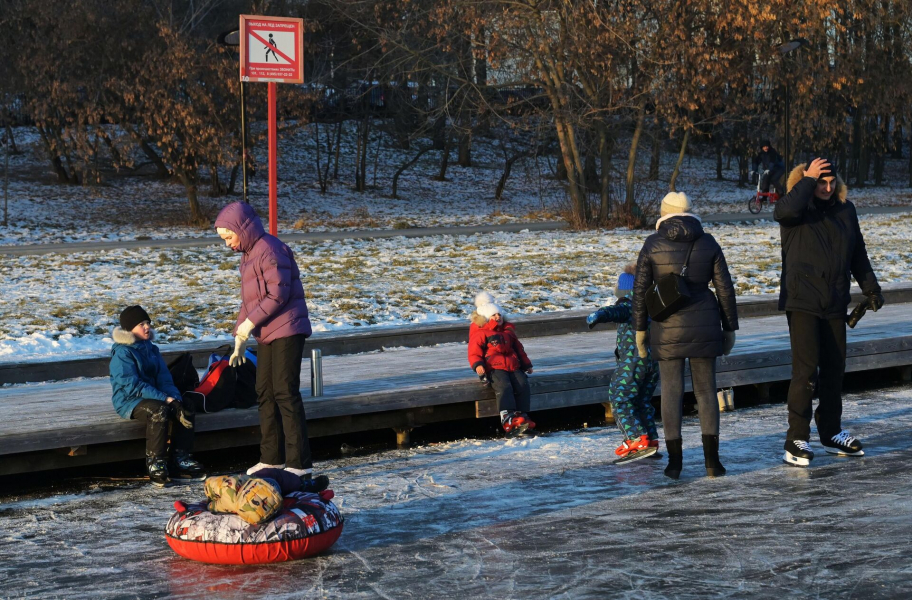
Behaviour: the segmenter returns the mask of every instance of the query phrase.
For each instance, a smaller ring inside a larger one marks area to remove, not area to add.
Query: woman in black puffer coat
[[[662,200],[661,217],[656,225],[657,232],[648,237],[639,255],[633,292],[633,323],[637,331],[638,352],[644,356],[646,351],[646,331],[649,317],[646,307],[646,293],[654,282],[671,273],[681,273],[689,248],[693,246],[685,277],[691,302],[663,321],[652,323],[650,344],[653,358],[659,361],[661,384],[661,413],[669,462],[664,474],[676,480],[680,475],[682,464],[681,420],[684,388],[684,359],[690,360],[694,393],[698,403],[706,469],[709,476],[724,475],[725,471],[718,458],[719,422],[719,409],[716,397],[716,357],[728,354],[733,346],[738,325],[735,292],[723,252],[713,236],[704,232],[699,217],[692,213],[690,202],[683,193],[670,193]],[[707,287],[711,281],[716,293]]]

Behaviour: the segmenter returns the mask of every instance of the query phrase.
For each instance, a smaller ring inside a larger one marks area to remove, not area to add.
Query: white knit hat
[[[678,192],[669,192],[663,199],[661,203],[661,214],[682,213],[690,212],[692,209],[692,204],[686,195],[686,194]]]
[[[219,235],[223,235],[234,234],[235,232],[229,229],[225,228],[218,227],[216,230]]]
[[[494,298],[490,293],[486,291],[482,291],[475,296],[474,301],[476,308],[478,308],[486,304],[492,303],[496,302]]]
[[[486,318],[491,318],[495,314],[501,313],[500,307],[493,303],[484,304],[477,309],[478,314]]]

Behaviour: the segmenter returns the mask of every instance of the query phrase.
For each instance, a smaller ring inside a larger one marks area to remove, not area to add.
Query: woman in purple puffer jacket
[[[242,363],[248,336],[253,335],[258,343],[256,384],[261,432],[260,462],[247,471],[250,475],[264,468],[284,468],[308,481],[312,476],[312,461],[300,388],[300,377],[305,340],[312,332],[298,266],[289,247],[274,236],[267,234],[257,214],[248,203],[234,202],[222,208],[215,222],[218,234],[234,251],[243,253],[240,264],[242,302],[235,329],[235,349],[229,360],[232,367]],[[281,458],[279,442],[284,432],[285,464]],[[281,415],[281,421],[276,417],[277,408]]]

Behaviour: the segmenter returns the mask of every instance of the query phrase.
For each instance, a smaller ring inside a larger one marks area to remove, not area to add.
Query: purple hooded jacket
[[[250,205],[242,202],[235,202],[225,206],[220,212],[215,222],[215,227],[229,229],[238,235],[240,244],[238,250],[244,253],[240,263],[242,301],[234,333],[242,322],[249,318],[255,325],[252,334],[260,344],[268,344],[275,340],[297,334],[311,335],[312,330],[298,266],[289,247],[274,236],[267,234],[257,214]]]

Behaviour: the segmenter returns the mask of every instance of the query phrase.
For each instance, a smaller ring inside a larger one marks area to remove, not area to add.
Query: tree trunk
[[[209,169],[210,181],[210,188],[209,197],[220,197],[222,193],[219,175],[218,172],[217,167],[211,165]]]
[[[598,218],[598,223],[602,225],[606,224],[609,218],[611,211],[610,188],[610,179],[611,159],[614,140],[608,136],[607,128],[603,122],[597,122],[597,129],[599,140],[600,168],[600,198]]]
[[[447,135],[442,152],[441,157],[440,166],[438,174],[434,179],[438,181],[446,181],[446,173],[448,165],[452,142],[452,135]]]
[[[908,168],[908,187],[912,188],[912,127],[910,127],[909,136],[909,147],[910,145]]]
[[[883,185],[884,166],[885,158],[883,152],[877,152],[874,157],[874,182],[875,186],[879,186]]]
[[[748,181],[748,169],[750,158],[745,154],[739,154],[737,158],[739,171],[737,187],[742,188],[744,187]]]
[[[358,135],[356,159],[356,191],[361,192],[366,191],[366,164],[369,140],[370,122],[370,117],[366,114],[359,128]]]
[[[432,149],[433,149],[433,146],[429,146],[421,149],[414,157],[400,167],[395,173],[392,180],[392,199],[398,199],[398,181],[401,174],[406,170],[416,163],[421,156]]]
[[[862,107],[858,107],[855,114],[853,122],[853,133],[852,146],[853,164],[851,169],[847,173],[847,177],[855,176],[855,184],[859,186],[859,180],[861,179],[860,172],[863,139],[862,112]]]
[[[626,179],[626,184],[625,207],[629,215],[632,215],[635,207],[635,197],[634,192],[636,155],[643,128],[645,117],[645,108],[640,106],[636,126],[631,143],[628,160]]]
[[[183,169],[178,168],[176,171],[179,179],[184,186],[186,191],[190,212],[190,220],[192,225],[202,225],[206,223],[198,201],[198,190],[196,177],[196,173],[189,173]]]
[[[495,201],[501,201],[503,191],[506,183],[511,173],[512,168],[515,162],[521,158],[529,156],[530,152],[528,151],[522,151],[508,158],[505,162],[505,167],[496,187],[495,194]]]
[[[685,131],[678,158],[670,180],[669,191],[676,192],[676,183],[679,176],[682,163],[685,155],[690,134],[690,129]]]
[[[338,180],[340,159],[341,143],[344,121],[340,120],[337,126],[335,142],[335,149],[333,171],[333,180]]]
[[[472,135],[470,131],[460,136],[458,150],[458,164],[462,167],[472,167],[471,150]]]
[[[655,181],[659,178],[659,173],[661,154],[661,130],[657,127],[652,136],[652,152],[650,162],[648,177],[649,181]]]
[[[227,189],[227,195],[232,195],[235,193],[235,189],[241,164],[242,163],[235,163],[230,173],[228,186]]]
[[[313,124],[314,129],[315,153],[315,168],[321,193],[323,194],[327,193],[328,183],[323,175],[321,146],[319,132],[320,125],[318,122]],[[331,153],[327,158],[327,167],[330,160],[331,162]]]
[[[112,161],[116,169],[124,165],[124,162],[122,156],[113,143],[113,141],[107,133],[101,126],[97,130],[105,144],[112,158]]]
[[[45,128],[41,125],[37,125],[37,128],[44,144],[47,154],[58,180],[58,183],[70,183],[70,177],[60,158],[59,154],[56,150]]]
[[[10,153],[18,155],[20,152],[17,147],[9,118],[6,119],[5,127],[7,139],[10,147]]]
[[[716,142],[715,146],[716,158],[716,180],[720,181],[724,179],[723,174],[723,147],[720,142]]]
[[[124,129],[134,140],[142,151],[156,168],[158,177],[165,178],[169,176],[170,172],[163,160],[155,150],[151,146],[148,140],[144,138],[132,126],[125,124],[121,124]]]

